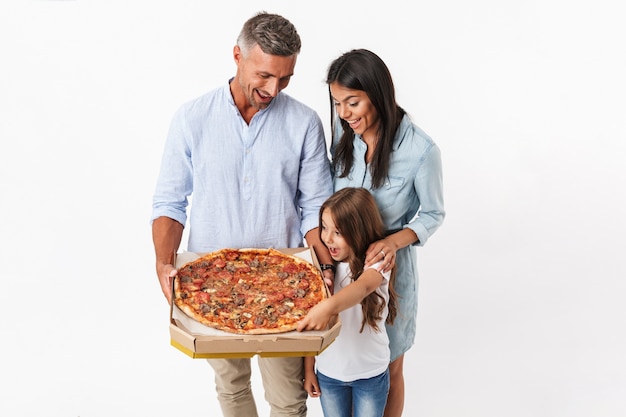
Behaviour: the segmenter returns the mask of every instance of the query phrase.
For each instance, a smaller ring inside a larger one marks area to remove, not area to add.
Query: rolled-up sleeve
[[[422,161],[414,179],[414,186],[420,201],[420,209],[415,218],[405,226],[415,231],[420,241],[416,243],[419,246],[423,246],[430,237],[441,225],[445,217],[443,190],[443,180],[441,154],[440,149],[433,143],[428,152],[424,154]]]
[[[184,226],[187,220],[188,197],[192,194],[193,180],[193,175],[189,140],[190,136],[185,124],[185,110],[181,107],[173,118],[169,130],[165,145],[159,174],[153,199],[151,222],[157,218],[164,216],[176,220]]]

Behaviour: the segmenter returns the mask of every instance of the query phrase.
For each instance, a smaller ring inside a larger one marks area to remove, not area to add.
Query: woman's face
[[[378,113],[367,95],[364,91],[349,89],[336,82],[332,82],[329,87],[336,111],[340,118],[346,121],[353,130],[355,134],[359,134],[364,140],[377,139],[377,132],[380,121]]]

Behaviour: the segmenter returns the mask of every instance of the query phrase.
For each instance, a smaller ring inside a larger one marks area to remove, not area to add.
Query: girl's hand
[[[330,319],[333,315],[329,299],[325,299],[310,309],[308,313],[297,325],[297,331],[312,330],[321,330],[327,328]]]
[[[306,390],[310,397],[319,397],[321,394],[321,392],[315,372],[310,374],[308,372],[305,376],[303,383],[304,385],[304,389]]]

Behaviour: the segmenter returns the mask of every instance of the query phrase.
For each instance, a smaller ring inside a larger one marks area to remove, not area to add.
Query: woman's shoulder
[[[400,150],[399,154],[402,154],[410,158],[421,158],[433,151],[438,152],[438,147],[434,140],[429,135],[410,119],[409,115],[405,115],[402,120],[397,132],[394,143],[394,151]]]
[[[400,143],[397,144],[400,145],[403,141],[407,141],[415,143],[420,143],[431,146],[435,144],[434,140],[422,129],[411,119],[409,115],[405,114],[400,124],[396,137],[396,141]]]

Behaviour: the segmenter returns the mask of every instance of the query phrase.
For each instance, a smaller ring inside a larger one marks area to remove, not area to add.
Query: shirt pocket
[[[396,204],[398,198],[402,199],[402,195],[401,191],[405,183],[405,177],[395,177],[389,176],[385,181],[383,185],[378,191],[377,193],[379,197],[377,200],[379,208],[382,211]]]

